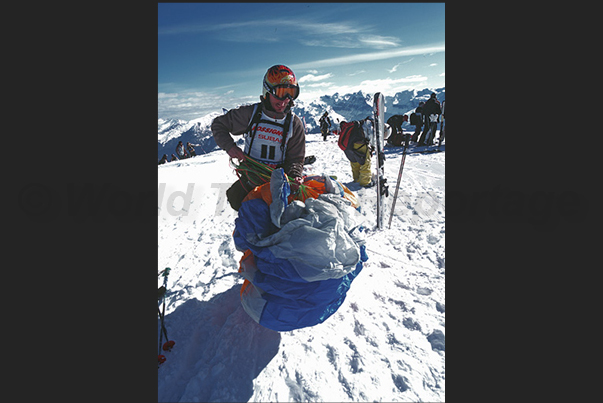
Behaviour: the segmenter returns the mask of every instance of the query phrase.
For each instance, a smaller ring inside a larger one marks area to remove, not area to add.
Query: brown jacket
[[[235,141],[231,135],[242,135],[247,128],[252,117],[254,105],[246,105],[229,111],[225,114],[217,117],[212,122],[211,127],[212,133],[217,145],[222,149],[227,152],[235,145]],[[293,113],[293,133],[287,145],[285,157],[284,170],[290,177],[302,176],[303,166],[305,155],[305,132],[300,118]],[[281,119],[285,117],[285,114],[281,114],[263,109],[265,114],[276,119]]]

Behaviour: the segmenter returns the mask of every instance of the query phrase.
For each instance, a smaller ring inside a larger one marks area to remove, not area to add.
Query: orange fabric
[[[245,251],[239,262],[239,268],[238,273],[242,272],[242,265],[243,261],[244,261],[251,256],[252,260],[253,259],[253,255],[251,251],[248,249],[249,250],[245,250]]]
[[[306,178],[303,185],[305,186],[304,191],[298,199],[295,195],[291,195],[287,198],[289,203],[296,199],[304,201],[308,198],[318,198],[319,195],[325,193],[325,184],[321,176],[312,176]],[[261,198],[269,205],[272,203],[272,198],[270,188],[270,184],[269,182],[256,187],[244,198],[243,202],[249,200]],[[340,183],[344,191],[343,197],[350,202],[354,208],[359,208],[358,198],[344,185]]]
[[[241,299],[244,292],[251,282],[248,280],[246,278],[241,288],[240,293]]]
[[[252,253],[248,248],[244,253],[239,262],[239,267],[238,272],[240,273],[243,271],[242,267],[242,263],[247,259],[249,258],[254,259]],[[245,279],[240,291],[241,298],[246,288],[249,286],[250,282],[249,280]]]
[[[346,200],[350,201],[352,205],[354,208],[358,208],[359,206],[358,200],[356,196],[353,192],[346,187],[347,186],[342,185],[344,190],[344,196],[343,196]]]
[[[266,184],[258,186],[257,186],[249,192],[243,200],[243,202],[254,199],[261,198],[261,195],[258,190],[263,186]]]

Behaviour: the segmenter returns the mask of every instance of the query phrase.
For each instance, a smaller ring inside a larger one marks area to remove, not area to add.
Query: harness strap
[[[262,119],[262,103],[254,104],[254,110],[250,121],[245,133],[249,135],[251,139],[250,141],[248,150],[246,154],[250,157],[250,155],[259,123],[268,123],[272,125],[283,127],[283,134],[281,144],[280,146],[282,154],[282,163],[285,159],[285,151],[289,139],[288,134],[292,121],[292,113],[290,110],[287,114],[283,124],[278,123],[270,120]],[[253,127],[254,123],[256,127]]]
[[[251,119],[245,133],[250,135],[251,139],[249,148],[247,154],[249,157],[257,129],[257,127],[261,120],[262,110],[261,103],[257,103],[259,104],[255,104]],[[253,133],[249,134],[254,123],[256,124],[255,129],[254,127]]]

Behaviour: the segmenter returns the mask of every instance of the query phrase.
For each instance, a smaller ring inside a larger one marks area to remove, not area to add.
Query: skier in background
[[[168,159],[167,154],[163,154],[162,158],[159,160],[158,165],[161,165],[165,163],[169,162]]]
[[[172,152],[171,157],[170,163],[171,162],[177,161],[179,160]]]
[[[331,125],[331,121],[329,117],[328,116],[328,112],[325,111],[319,121],[322,135],[323,137],[323,141],[326,141]]]

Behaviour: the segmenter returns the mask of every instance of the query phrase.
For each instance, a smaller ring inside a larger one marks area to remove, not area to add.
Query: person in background
[[[372,117],[370,116],[362,120],[358,121],[362,134],[358,133],[354,138],[350,148],[344,151],[346,157],[350,162],[353,180],[363,187],[372,187],[376,183],[372,180],[371,159],[371,155],[376,147],[374,135],[374,122]],[[384,140],[388,140],[393,130],[387,122],[384,126]]]
[[[422,114],[423,110],[424,102],[420,102],[418,107],[416,108],[414,113],[418,116],[417,117],[415,127],[415,131],[411,138],[411,141],[416,142],[414,143],[418,142],[422,127],[423,127],[423,119]]]
[[[441,109],[439,101],[437,100],[436,93],[432,93],[429,100],[425,104],[423,108],[423,114],[425,117],[425,128],[419,140],[419,145],[432,145],[435,134],[437,127],[438,120],[441,113]]]
[[[200,146],[200,144],[192,144],[189,142],[187,142],[186,148],[188,152],[190,158],[196,156],[196,154],[194,146]]]
[[[328,116],[328,112],[325,111],[319,121],[321,132],[323,137],[323,141],[327,141],[326,140],[329,133],[329,130],[331,126],[331,121],[329,117]]]
[[[445,100],[443,100],[441,109],[442,111],[442,119],[440,131],[440,135],[438,141],[438,146],[440,146],[445,137]]]
[[[179,159],[183,159],[188,158],[188,155],[182,142],[183,141],[179,141],[177,146],[176,147],[176,153]]]
[[[163,154],[162,158],[159,160],[158,165],[161,165],[166,163],[169,162],[168,159],[167,154]]]
[[[401,146],[404,140],[404,136],[402,126],[403,122],[408,121],[408,116],[404,115],[394,115],[387,120],[387,124],[391,127],[391,135],[388,140],[388,143],[395,146]]]
[[[362,130],[364,137],[361,141],[355,142],[352,149],[355,154],[357,154],[353,160],[347,155],[346,155],[350,161],[351,168],[352,170],[353,180],[363,187],[371,187],[375,185],[375,183],[372,179],[371,162],[371,154],[374,149],[374,143],[371,148],[370,140],[373,138],[373,120],[370,116],[360,122],[362,126]]]

